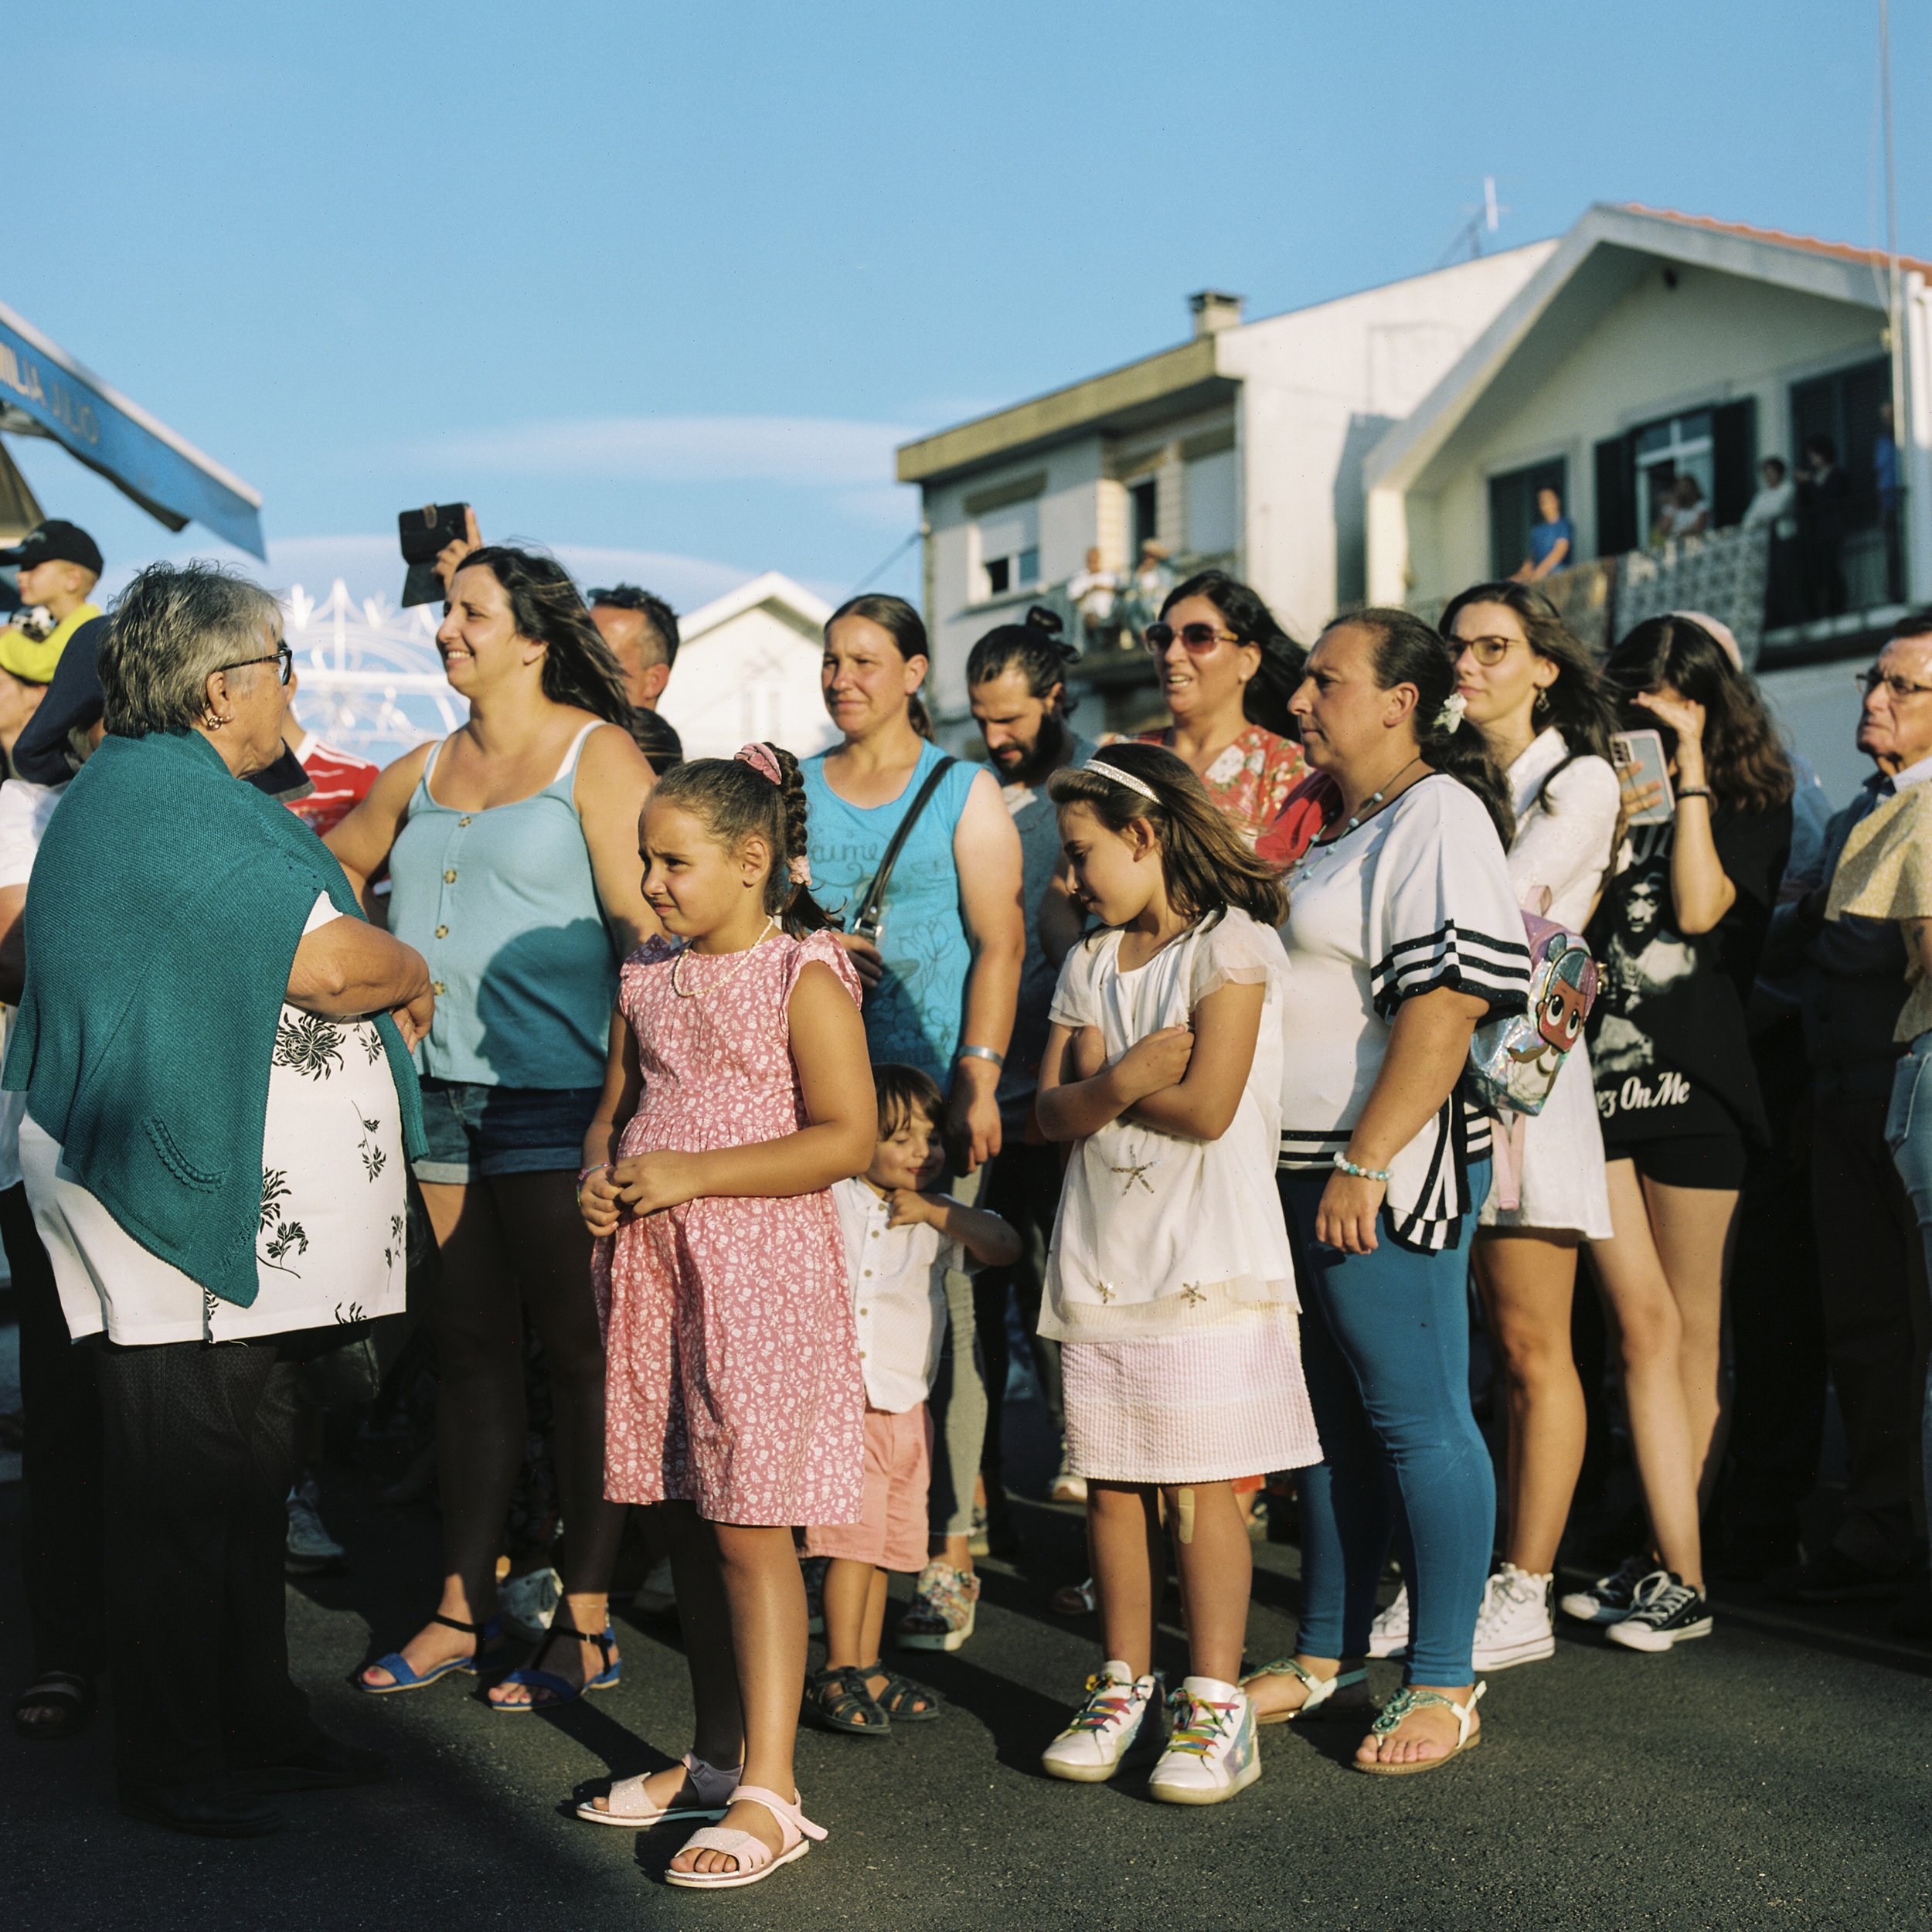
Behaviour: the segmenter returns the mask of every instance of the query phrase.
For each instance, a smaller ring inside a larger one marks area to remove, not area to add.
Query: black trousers
[[[92,1678],[105,1662],[101,1418],[96,1383],[97,1347],[71,1342],[49,1259],[36,1230],[23,1184],[0,1192],[0,1233],[11,1268],[19,1309],[20,1376],[24,1415],[23,1583],[36,1672],[61,1671]]]
[[[245,1764],[275,1762],[318,1741],[306,1699],[288,1678],[284,1600],[285,1498],[295,1465],[295,1371],[271,1338],[250,1342],[99,1347],[99,1376],[105,1448],[107,1619],[118,1770],[124,1777],[162,1786],[192,1785]]]
[[[1006,1312],[1009,1293],[1015,1297],[1022,1325],[1030,1338],[1041,1390],[1056,1440],[1064,1434],[1059,1344],[1035,1334],[1041,1304],[1046,1257],[1062,1187],[1063,1165],[1058,1146],[1029,1145],[1015,1138],[1006,1145],[991,1166],[980,1203],[1012,1225],[1022,1240],[1022,1256],[1012,1267],[985,1269],[974,1277],[976,1325],[985,1369],[989,1413],[981,1469],[992,1506],[998,1507],[1003,1464],[1002,1416],[1009,1366]]]
[[[1778,1019],[1757,1036],[1751,1049],[1774,1138],[1770,1148],[1753,1149],[1742,1195],[1730,1293],[1734,1393],[1726,1472],[1719,1495],[1719,1513],[1733,1529],[1796,1538],[1801,1508],[1818,1476],[1825,1410],[1826,1341],[1811,1196],[1811,1077],[1800,1022],[1795,1014]]]

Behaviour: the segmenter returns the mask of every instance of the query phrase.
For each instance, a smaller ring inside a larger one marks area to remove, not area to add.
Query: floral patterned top
[[[73,1336],[104,1332],[117,1345],[226,1341],[342,1325],[403,1311],[406,1304],[405,1176],[400,1101],[379,1036],[371,1022],[322,1018],[284,1004],[276,1032],[264,1130],[261,1206],[257,1243],[259,1294],[247,1309],[219,1299],[140,1243],[60,1162],[58,1145],[32,1125],[23,1130],[22,1165],[35,1172],[29,1189]],[[304,931],[311,931],[338,917],[326,896],[319,896]]]
[[[1277,819],[1293,787],[1304,775],[1305,764],[1300,744],[1250,723],[1215,760],[1202,777],[1213,802],[1233,824],[1250,847]],[[1133,741],[1173,748],[1172,728],[1138,733]]]

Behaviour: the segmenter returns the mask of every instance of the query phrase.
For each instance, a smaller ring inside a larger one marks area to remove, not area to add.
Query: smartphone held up
[[[399,513],[397,519],[401,556],[408,568],[400,604],[406,607],[444,600],[446,587],[435,570],[436,561],[449,544],[475,541],[468,504],[425,505]]]
[[[1627,790],[1640,793],[1649,787],[1657,787],[1659,795],[1655,801],[1630,814],[1627,822],[1632,826],[1671,823],[1675,813],[1675,800],[1661,733],[1654,728],[1615,733],[1611,739],[1614,761]]]

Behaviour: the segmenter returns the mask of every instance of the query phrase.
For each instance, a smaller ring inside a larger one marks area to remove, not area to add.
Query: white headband
[[[1158,804],[1162,802],[1158,794],[1146,782],[1096,756],[1090,757],[1082,770],[1097,774],[1138,794]]]

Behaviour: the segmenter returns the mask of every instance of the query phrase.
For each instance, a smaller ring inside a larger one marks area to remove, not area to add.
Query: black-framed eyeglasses
[[[1874,668],[1867,672],[1854,675],[1854,683],[1861,693],[1869,696],[1881,686],[1885,687],[1895,700],[1901,700],[1911,696],[1932,693],[1932,685],[1915,682],[1897,676],[1884,674]]]
[[[1211,651],[1219,642],[1224,641],[1240,645],[1243,641],[1231,632],[1217,629],[1214,625],[1203,621],[1186,624],[1177,628],[1162,620],[1148,624],[1143,633],[1145,646],[1151,653],[1162,654],[1178,639],[1192,655],[1203,655]]]
[[[284,687],[290,682],[293,666],[293,650],[285,642],[279,645],[274,654],[233,662],[215,667],[219,671],[249,667],[256,665],[274,663],[277,666],[277,682]]]

